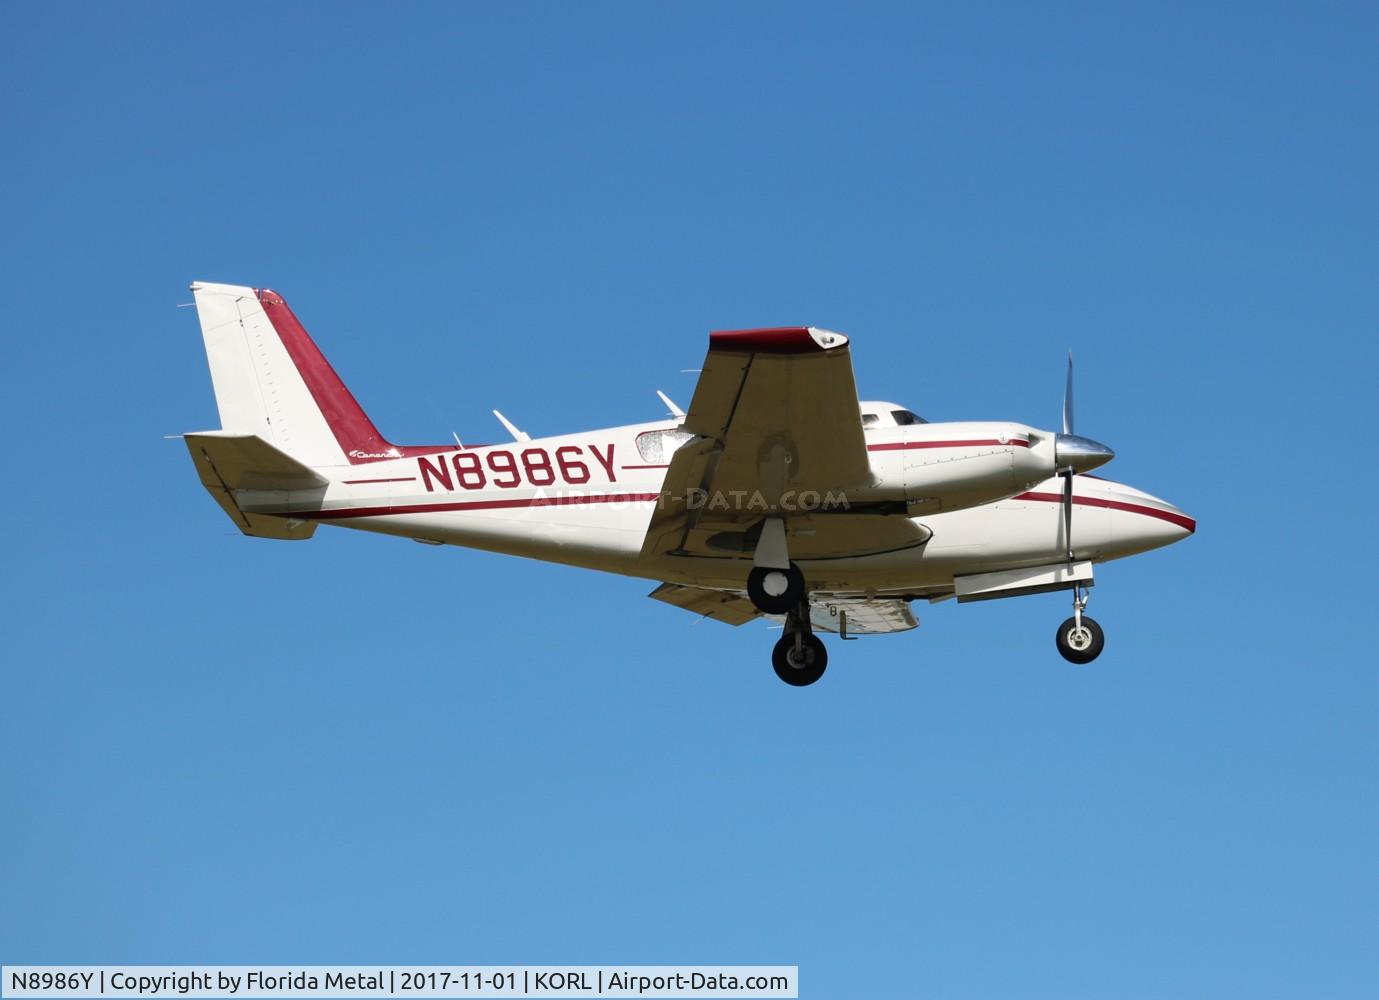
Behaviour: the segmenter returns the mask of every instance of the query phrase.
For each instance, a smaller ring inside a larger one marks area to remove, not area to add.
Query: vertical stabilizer
[[[314,467],[356,464],[400,457],[405,453],[384,439],[303,328],[282,297],[270,290],[199,282],[191,285],[202,329],[223,431],[257,436],[298,461]]]

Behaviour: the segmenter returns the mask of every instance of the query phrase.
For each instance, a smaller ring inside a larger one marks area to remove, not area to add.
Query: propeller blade
[[[1115,458],[1114,452],[1107,446],[1089,438],[1080,437],[1073,433],[1074,415],[1073,355],[1069,350],[1066,382],[1062,416],[1063,432],[1055,435],[1055,467],[1058,474],[1089,472]]]
[[[1073,355],[1069,349],[1065,393],[1062,416],[1063,430],[1064,435],[1070,435],[1074,433],[1073,394]]]

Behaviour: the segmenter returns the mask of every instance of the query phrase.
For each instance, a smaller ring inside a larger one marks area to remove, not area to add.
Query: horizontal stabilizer
[[[329,481],[307,466],[255,435],[222,431],[213,431],[184,435],[184,439],[195,460],[201,453],[213,466],[219,484],[233,490],[306,490],[325,486]]]
[[[308,539],[315,531],[316,521],[298,521],[269,515],[248,513],[242,510],[236,496],[239,491],[262,491],[292,493],[308,493],[317,498],[329,481],[316,472],[255,435],[222,431],[213,431],[183,435],[203,485],[245,535],[291,540]]]

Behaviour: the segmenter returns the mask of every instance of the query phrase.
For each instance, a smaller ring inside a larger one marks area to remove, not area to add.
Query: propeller
[[[1055,461],[1058,475],[1063,479],[1062,511],[1067,560],[1070,567],[1075,559],[1071,533],[1072,525],[1074,486],[1073,478],[1076,474],[1090,471],[1114,459],[1114,451],[1093,439],[1077,436],[1074,431],[1073,355],[1069,350],[1065,391],[1062,414],[1062,432],[1055,437]]]
[[[1062,508],[1067,561],[1070,569],[1074,561],[1074,553],[1071,533],[1072,529],[1074,472],[1070,465],[1061,470],[1063,486]],[[1069,349],[1062,414],[1062,439],[1056,439],[1056,454],[1060,463],[1064,460],[1057,447],[1065,439],[1074,436],[1073,356]]]
[[[1071,350],[1069,350],[1062,414],[1062,434],[1067,435],[1073,435],[1074,416],[1073,409],[1073,356]]]
[[[1072,527],[1073,503],[1073,473],[1070,469],[1061,473],[1063,480],[1063,489],[1062,506],[1067,563],[1071,569],[1074,562],[1074,553],[1071,535]]]

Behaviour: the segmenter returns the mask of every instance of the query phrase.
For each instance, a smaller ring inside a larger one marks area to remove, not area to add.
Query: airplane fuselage
[[[648,438],[677,435],[675,422],[659,421],[578,434],[479,447],[422,449],[392,459],[371,453],[364,464],[337,467],[322,490],[241,492],[243,509],[444,544],[476,548],[637,577],[740,591],[751,553],[716,556],[670,555],[642,557],[643,539],[660,494],[673,447],[647,448]],[[1061,514],[1062,483],[1036,459],[1049,445],[1034,428],[1012,423],[931,423],[867,430],[873,482],[793,498],[802,513],[882,519],[907,517],[933,533],[926,541],[862,554],[828,553],[797,559],[814,589],[832,593],[922,594],[950,590],[955,576],[1055,562],[1066,557]],[[1079,475],[1073,480],[1078,519],[1073,549],[1076,560],[1104,562],[1169,544],[1194,531],[1194,521],[1172,505],[1119,482]],[[959,509],[855,515],[850,510],[875,510],[883,503],[924,509],[921,484],[932,482],[936,470],[953,470],[970,481],[979,470],[988,483],[1009,482],[1009,498]],[[706,495],[701,502],[733,504],[746,511],[759,502],[762,517],[770,513],[763,498]]]

